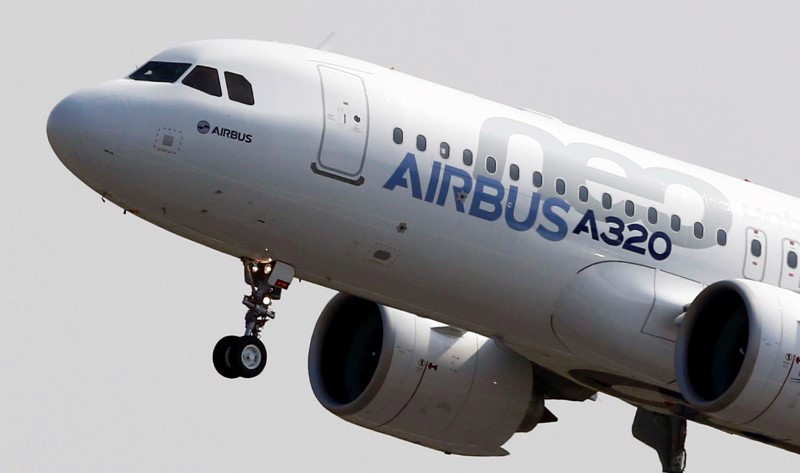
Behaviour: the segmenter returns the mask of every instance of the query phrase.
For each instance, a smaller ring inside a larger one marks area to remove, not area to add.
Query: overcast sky
[[[655,453],[629,436],[634,409],[605,395],[594,403],[553,402],[548,406],[561,420],[515,436],[506,446],[512,455],[498,459],[476,459],[445,455],[348,424],[325,411],[313,398],[306,372],[307,347],[316,317],[333,292],[307,283],[295,284],[276,306],[278,317],[264,332],[270,363],[258,379],[229,381],[218,376],[211,365],[211,348],[221,336],[242,331],[244,285],[239,261],[161,230],[106,203],[67,171],[51,151],[45,135],[46,116],[59,99],[79,88],[125,75],[163,49],[188,40],[229,37],[258,39],[316,46],[333,30],[332,49],[511,105],[537,109],[577,126],[790,193],[799,195],[800,5],[797,1],[744,2],[432,1],[153,1],[116,2],[80,0],[57,2],[15,2],[0,16],[0,120],[2,136],[0,186],[0,472],[93,472],[354,471],[407,472],[411,471],[634,472],[661,471]],[[690,423],[687,446],[690,472],[796,468],[800,457]]]

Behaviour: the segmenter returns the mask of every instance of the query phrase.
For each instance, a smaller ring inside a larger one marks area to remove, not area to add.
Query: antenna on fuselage
[[[323,51],[330,51],[331,49],[331,41],[334,36],[335,36],[335,32],[331,32],[319,45],[316,49]]]

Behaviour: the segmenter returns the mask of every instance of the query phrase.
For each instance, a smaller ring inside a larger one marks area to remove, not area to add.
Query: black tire
[[[239,341],[240,337],[234,336],[226,336],[219,340],[213,349],[212,358],[213,363],[216,370],[223,377],[230,379],[238,378],[240,376],[238,370],[230,363],[232,349]]]
[[[264,370],[267,360],[267,352],[263,343],[256,336],[245,336],[239,338],[231,347],[228,358],[231,366],[240,377],[245,378],[251,378],[256,376]]]

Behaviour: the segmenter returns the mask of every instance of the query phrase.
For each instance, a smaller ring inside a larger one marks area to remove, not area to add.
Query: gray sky
[[[17,2],[0,17],[2,167],[0,277],[0,472],[62,472],[379,471],[384,472],[433,471],[658,472],[657,456],[629,435],[634,409],[605,395],[596,403],[553,402],[548,406],[562,420],[516,436],[506,446],[512,456],[499,459],[475,459],[444,455],[353,426],[329,414],[315,401],[306,376],[307,347],[316,317],[333,292],[307,283],[296,284],[276,306],[279,316],[264,333],[271,360],[257,379],[230,381],[218,377],[210,361],[211,348],[222,335],[241,332],[245,287],[239,261],[167,233],[106,203],[63,168],[50,149],[45,136],[46,115],[59,99],[81,87],[123,76],[161,50],[187,40],[227,37],[261,39],[315,46],[334,30],[333,51],[370,61],[512,105],[538,109],[571,124],[797,195],[800,164],[797,147],[800,101],[800,5],[795,1],[745,2],[433,1],[227,2],[143,0],[132,2],[78,0],[66,2]],[[764,467],[797,466],[798,456],[693,424],[689,427],[689,471],[746,471]]]

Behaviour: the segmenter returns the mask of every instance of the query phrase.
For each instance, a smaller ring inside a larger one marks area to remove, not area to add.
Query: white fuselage
[[[800,278],[789,255],[800,239],[800,200],[733,178],[566,125],[551,117],[499,104],[377,66],[325,52],[284,45],[241,41],[196,42],[165,51],[153,60],[200,64],[243,75],[253,84],[254,106],[207,94],[181,84],[118,80],[70,96],[50,117],[72,125],[51,124],[51,140],[64,164],[96,191],[131,212],[170,231],[234,256],[263,260],[270,257],[293,265],[299,278],[492,337],[537,363],[570,378],[576,370],[600,371],[677,392],[672,365],[677,313],[667,311],[664,320],[649,319],[650,311],[619,318],[621,334],[597,333],[598,342],[658,354],[627,366],[612,357],[595,356],[591,346],[577,346],[558,331],[561,323],[574,328],[560,311],[575,275],[598,262],[620,262],[635,265],[657,278],[674,277],[684,282],[691,297],[706,285],[722,279],[748,278],[793,290],[800,290]],[[625,290],[630,280],[609,281],[609,290]],[[574,324],[592,323],[577,317]]]

